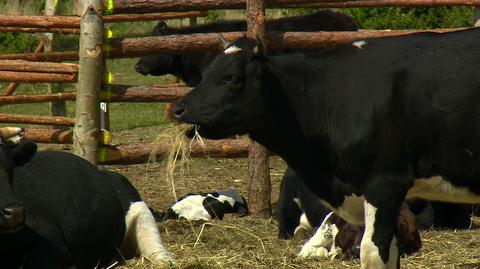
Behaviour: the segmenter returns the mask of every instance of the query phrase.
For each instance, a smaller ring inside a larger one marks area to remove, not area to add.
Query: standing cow
[[[173,261],[169,252],[164,248],[154,219],[149,210],[135,189],[126,178],[119,174],[107,171],[100,171],[94,166],[78,156],[65,152],[45,151],[36,153],[36,144],[28,142],[10,146],[0,135],[0,259],[3,268],[43,268],[47,269],[58,268],[87,268],[106,267],[117,257],[130,258],[139,253],[157,263],[169,263]]]
[[[146,56],[140,58],[135,67],[137,72],[144,75],[148,74],[156,76],[171,74],[177,76],[189,86],[195,86],[202,80],[202,73],[206,66],[213,60],[217,53],[215,52],[201,52],[199,53],[165,54]],[[329,10],[323,10],[309,15],[289,17],[285,18],[270,20],[266,21],[266,28],[270,31],[357,31],[357,26],[352,18],[341,13]],[[230,20],[182,28],[176,28],[168,27],[165,22],[160,21],[154,29],[152,35],[159,36],[178,34],[209,33],[243,31],[247,31],[247,25],[245,20]],[[284,53],[289,51],[287,49],[281,52]]]
[[[365,231],[361,244],[361,268],[395,268],[399,266],[396,233],[397,216],[404,200],[408,197],[454,202],[480,203],[480,56],[480,29],[469,29],[444,34],[430,32],[391,37],[360,40],[318,53],[274,56],[265,55],[260,44],[254,40],[242,38],[227,46],[205,72],[202,80],[191,92],[174,104],[173,115],[179,121],[197,124],[200,135],[213,139],[248,133],[250,137],[281,157],[303,178],[307,187],[342,218],[352,224],[365,224]]]

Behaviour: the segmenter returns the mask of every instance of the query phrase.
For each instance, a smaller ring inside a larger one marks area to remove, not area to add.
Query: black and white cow
[[[290,238],[300,230],[312,231],[318,228],[330,211],[318,200],[317,196],[304,185],[302,179],[291,168],[287,168],[282,179],[277,206],[277,219],[279,226],[278,238],[285,239]],[[469,228],[471,224],[472,206],[462,204],[448,203],[431,201],[415,198],[406,201],[408,208],[415,217],[416,228],[423,230],[432,228],[437,229],[465,229]]]
[[[395,268],[399,266],[396,234],[398,213],[404,200],[411,197],[452,202],[480,203],[480,62],[480,29],[467,29],[443,34],[427,32],[400,36],[360,40],[319,53],[275,56],[264,55],[261,45],[250,39],[242,38],[231,44],[213,62],[205,72],[202,81],[188,94],[173,105],[173,116],[179,121],[198,124],[200,135],[213,140],[247,132],[250,137],[281,157],[304,179],[305,185],[342,218],[352,224],[365,224],[365,231],[361,244],[361,263],[363,268]]]
[[[101,171],[83,159],[70,153],[50,151],[36,152],[36,144],[28,142],[13,146],[5,143],[4,139],[0,138],[0,260],[3,268],[89,268],[106,267],[116,258],[130,258],[139,253],[156,263],[167,264],[174,260],[163,245],[155,220],[136,190],[124,176],[110,171]]]
[[[299,231],[304,230],[308,232],[315,232],[305,245],[300,255],[306,257],[317,257],[332,258],[336,257],[349,258],[359,258],[360,241],[362,238],[364,230],[362,226],[349,224],[326,208],[319,200],[317,196],[304,185],[302,180],[291,168],[287,168],[282,180],[277,208],[277,218],[279,225],[279,238],[286,239],[290,238]],[[397,230],[396,235],[401,255],[410,255],[417,251],[421,248],[421,242],[416,223],[416,217],[407,204],[405,204],[400,211],[397,222]],[[321,229],[318,228],[322,225]]]
[[[200,81],[202,77],[202,73],[205,68],[217,54],[216,52],[202,52],[200,53],[166,54],[146,56],[140,58],[135,67],[137,72],[144,75],[150,74],[156,76],[171,74],[178,77],[190,86],[196,86]],[[357,26],[352,18],[339,12],[328,10],[324,10],[308,15],[298,16],[269,20],[266,23],[267,30],[274,31],[357,31]],[[223,21],[182,28],[178,28],[168,27],[166,23],[161,20],[155,27],[152,34],[156,36],[179,34],[208,33],[246,31],[247,27],[245,20],[231,20],[229,21]],[[284,53],[289,51],[287,49],[281,52]]]
[[[163,218],[163,220],[174,219],[201,220],[208,220],[216,218],[222,220],[225,214],[234,213],[244,216],[248,214],[248,207],[245,199],[232,188],[229,188],[222,191],[209,193],[193,194],[187,194],[181,198],[169,208]]]

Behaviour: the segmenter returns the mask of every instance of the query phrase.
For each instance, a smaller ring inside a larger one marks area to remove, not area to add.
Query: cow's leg
[[[397,221],[400,208],[405,196],[406,191],[404,192],[401,187],[389,185],[385,179],[381,184],[371,185],[365,194],[364,210],[365,212],[365,230],[363,238],[361,242],[361,249],[360,254],[362,269],[378,269],[385,268],[392,269],[399,268],[399,256],[396,237]]]
[[[334,235],[338,229],[335,225],[330,219],[332,218],[334,213],[330,212],[325,218],[321,225],[317,230],[315,234],[306,242],[299,253],[299,257],[303,258],[316,257],[322,257],[326,258],[329,257],[329,252],[328,248],[330,248],[332,244],[334,239]]]
[[[154,218],[150,210],[142,200],[131,204],[126,216],[126,233],[124,241],[121,247],[122,254],[129,257],[138,252],[155,263],[160,264],[173,264],[174,261],[171,255],[164,246],[157,226]]]

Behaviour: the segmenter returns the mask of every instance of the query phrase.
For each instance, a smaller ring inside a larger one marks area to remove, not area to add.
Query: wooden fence
[[[186,94],[190,89],[180,85],[134,86],[112,85],[99,92],[96,86],[103,77],[103,61],[107,58],[137,57],[150,54],[213,51],[223,49],[216,34],[202,34],[180,35],[133,38],[112,38],[103,44],[103,24],[126,21],[155,20],[178,18],[192,18],[205,15],[205,11],[217,9],[246,9],[246,15],[248,28],[247,32],[222,33],[230,42],[243,35],[259,36],[269,50],[288,48],[316,48],[329,47],[350,42],[354,39],[408,34],[419,31],[379,31],[299,33],[291,32],[264,32],[265,8],[292,7],[306,7],[323,8],[399,6],[415,7],[446,6],[480,6],[480,0],[319,0],[315,1],[281,0],[179,0],[173,1],[151,0],[125,0],[107,1],[102,5],[101,0],[81,0],[80,16],[0,16],[0,31],[9,32],[44,32],[81,35],[81,51],[43,52],[15,54],[0,54],[0,80],[19,82],[79,82],[86,91],[31,95],[0,96],[0,104],[36,103],[41,102],[72,101],[77,100],[77,112],[90,115],[94,120],[86,120],[77,114],[77,119],[54,116],[0,114],[0,122],[43,124],[67,126],[75,126],[75,131],[93,151],[93,155],[87,156],[80,154],[94,163],[117,164],[139,163],[147,161],[151,153],[152,144],[139,144],[115,147],[107,145],[99,145],[98,139],[101,135],[98,117],[98,101],[119,102],[170,102]],[[242,157],[250,156],[250,172],[249,197],[252,213],[257,216],[268,217],[270,213],[270,189],[267,152],[258,145],[250,144],[245,140],[226,140],[222,141],[207,141],[207,147],[193,146],[193,156]],[[27,136],[41,143],[75,143],[73,132],[69,130],[30,129],[26,131]],[[86,45],[84,34],[91,32],[102,33],[102,37]],[[157,145],[154,155],[160,156],[168,149],[169,145]],[[63,61],[75,61],[80,59],[80,65],[59,63]],[[441,32],[454,31],[459,29],[435,29],[430,31]],[[10,86],[6,93],[8,95],[13,91]],[[77,132],[87,125],[85,132]],[[153,12],[157,14],[140,14]]]

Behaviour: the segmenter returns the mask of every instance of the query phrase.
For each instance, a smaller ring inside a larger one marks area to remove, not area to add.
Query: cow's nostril
[[[186,111],[186,108],[184,107],[180,107],[182,108],[177,108],[179,109],[175,110],[174,115],[176,118],[180,118]]]
[[[20,224],[24,222],[24,211],[23,207],[10,207],[6,208],[3,208],[1,212],[2,212],[4,218],[9,224],[9,226],[15,226]]]

